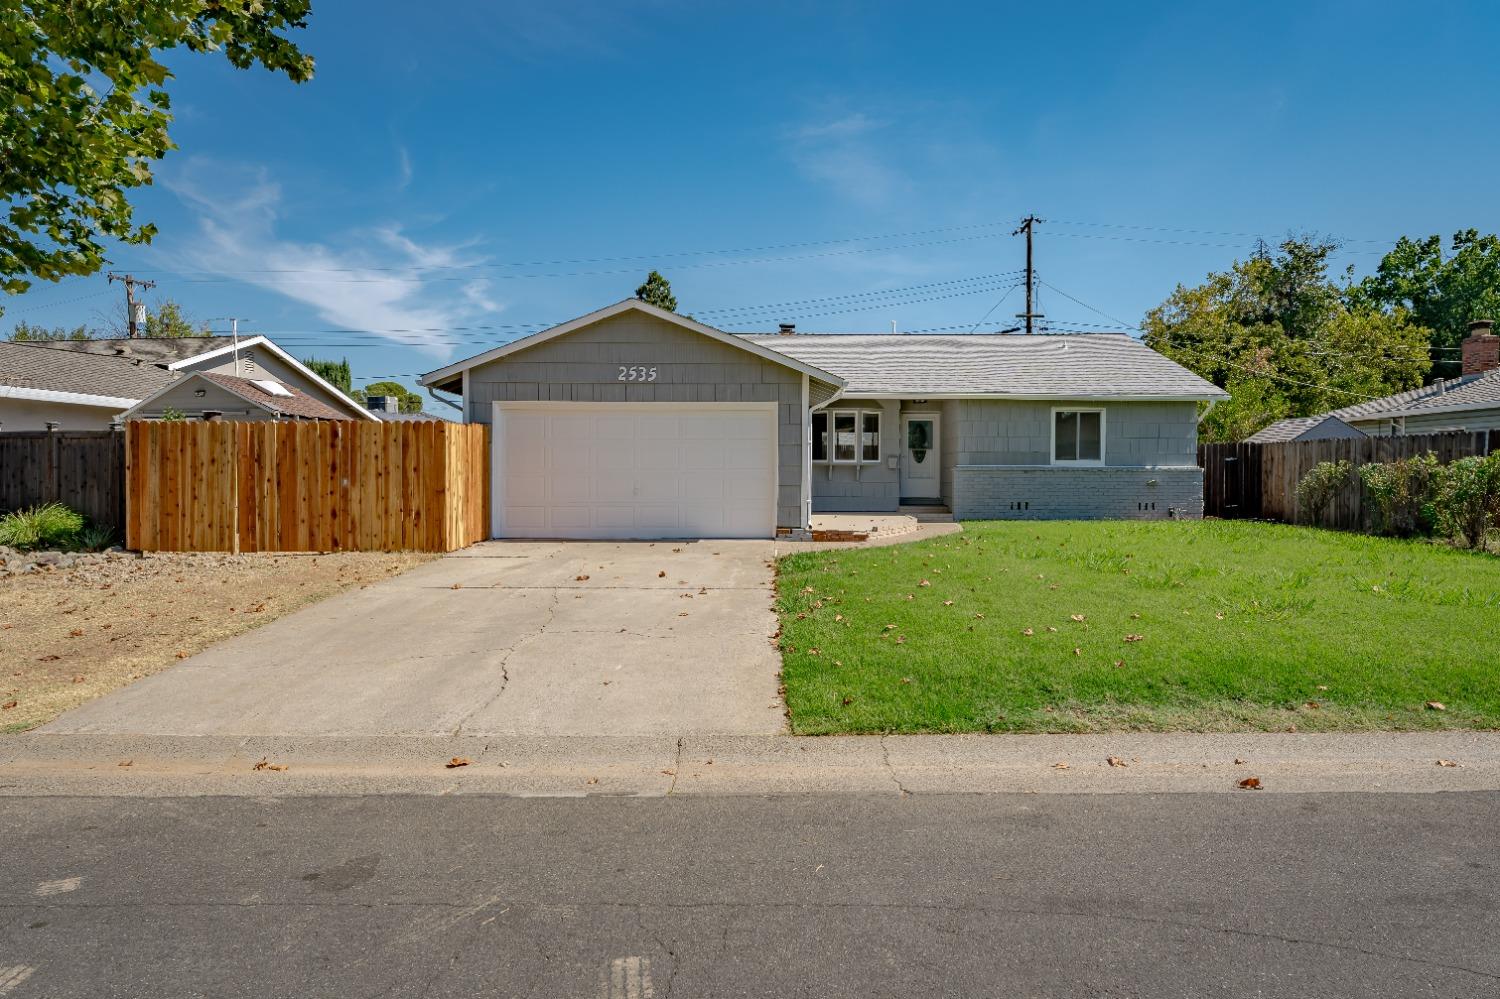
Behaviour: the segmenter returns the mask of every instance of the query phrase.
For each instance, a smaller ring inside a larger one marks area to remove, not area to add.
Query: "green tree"
[[[347,358],[336,361],[325,359],[309,358],[302,361],[308,368],[345,394],[353,397],[354,393],[352,386],[352,372]]]
[[[364,405],[370,396],[396,396],[399,401],[398,408],[401,413],[413,413],[422,412],[423,400],[421,396],[395,381],[378,381],[370,384],[359,390],[355,390],[352,394],[360,404]]]
[[[672,292],[670,283],[659,271],[652,270],[648,275],[644,283],[635,290],[635,297],[647,303],[672,312],[677,312],[677,301]]]
[[[182,48],[194,53],[219,52],[236,68],[260,65],[300,83],[312,77],[313,63],[285,34],[305,26],[311,0],[162,0],[124,4],[100,0],[13,0],[0,7],[0,151],[0,199],[7,207],[0,225],[0,288],[13,295],[26,291],[33,279],[58,280],[64,276],[93,273],[103,265],[106,242],[147,243],[157,231],[152,224],[137,224],[126,192],[152,181],[152,165],[173,147],[166,52]]]
[[[1403,236],[1382,259],[1375,272],[1350,289],[1350,300],[1389,312],[1404,308],[1415,322],[1432,330],[1432,346],[1439,348],[1433,374],[1444,378],[1459,374],[1461,360],[1457,348],[1466,335],[1469,321],[1484,318],[1500,318],[1500,235],[1482,235],[1474,228],[1455,233],[1451,238],[1449,255],[1445,257],[1441,238],[1435,234],[1419,240]]]
[[[208,323],[191,319],[177,302],[166,298],[154,310],[148,306],[146,313],[146,323],[140,335],[148,337],[184,337],[210,335],[212,331]]]
[[[37,342],[67,340],[82,340],[92,338],[93,334],[87,327],[81,325],[70,329],[65,327],[43,327],[20,321],[15,326],[10,336],[11,341],[24,342]]]
[[[1209,411],[1199,428],[1204,440],[1237,440],[1280,418],[1313,414],[1420,385],[1429,368],[1429,330],[1413,321],[1405,309],[1382,310],[1353,300],[1327,275],[1327,258],[1335,246],[1321,239],[1289,239],[1275,250],[1262,245],[1249,259],[1234,263],[1228,272],[1210,274],[1203,284],[1193,287],[1179,286],[1166,301],[1148,313],[1143,327],[1148,345],[1230,392],[1232,398]]]

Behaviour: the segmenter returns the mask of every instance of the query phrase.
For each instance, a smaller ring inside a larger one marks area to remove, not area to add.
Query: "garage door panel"
[[[777,472],[776,427],[768,408],[749,410],[735,404],[674,405],[653,411],[654,403],[497,404],[496,464],[501,500],[496,527],[501,536],[602,538],[769,537],[774,533]]]

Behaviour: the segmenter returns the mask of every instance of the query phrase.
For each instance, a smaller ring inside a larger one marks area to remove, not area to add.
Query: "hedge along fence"
[[[453,551],[488,535],[489,453],[487,427],[441,422],[297,422],[131,421],[126,429],[127,546],[144,551]]]
[[[1483,456],[1500,449],[1500,430],[1255,444],[1237,443],[1199,445],[1199,462],[1205,471],[1205,513],[1211,516],[1257,518],[1297,523],[1308,520],[1297,500],[1297,486],[1314,467],[1323,462],[1348,461],[1354,470],[1349,482],[1333,496],[1318,522],[1322,525],[1345,530],[1363,530],[1366,524],[1366,498],[1357,471],[1360,465],[1391,462],[1433,453],[1442,465],[1467,456]]]

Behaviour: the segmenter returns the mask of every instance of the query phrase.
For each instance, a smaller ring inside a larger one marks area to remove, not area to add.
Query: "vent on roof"
[[[796,328],[795,323],[780,323],[778,329],[778,334],[784,336],[789,336],[795,334]]]
[[[293,393],[281,384],[273,380],[267,379],[253,379],[252,383],[270,395],[284,397],[292,397]]]

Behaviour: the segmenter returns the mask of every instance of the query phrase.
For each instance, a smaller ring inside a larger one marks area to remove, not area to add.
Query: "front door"
[[[900,477],[900,496],[904,499],[918,499],[935,500],[941,496],[941,481],[938,424],[938,417],[934,415],[902,415],[902,438],[903,444]]]

